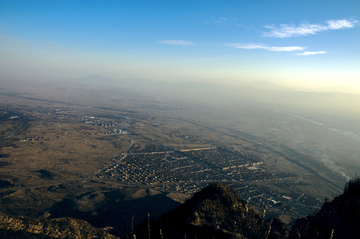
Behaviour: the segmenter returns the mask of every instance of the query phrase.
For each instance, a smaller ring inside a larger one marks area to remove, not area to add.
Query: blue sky
[[[0,0],[0,67],[1,75],[6,77],[58,79],[65,78],[78,78],[96,74],[113,78],[175,80],[188,80],[236,84],[243,81],[259,81],[268,80],[283,85],[311,89],[338,86],[346,86],[360,93],[360,1],[222,1],[94,1],[66,1],[34,0],[30,1]]]

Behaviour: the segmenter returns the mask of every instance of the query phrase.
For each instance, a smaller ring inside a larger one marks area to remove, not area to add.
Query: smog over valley
[[[348,5],[326,1],[294,3],[283,1],[271,3],[264,1],[195,2],[139,1],[37,1],[0,1],[0,234],[5,238],[272,238],[344,238],[360,228],[360,204],[350,210],[338,205],[350,205],[355,187],[360,188],[360,94],[359,2],[350,1]],[[314,226],[320,216],[331,218],[338,206],[340,216],[349,221],[329,226]],[[354,225],[342,230],[334,227],[340,225]],[[346,210],[354,211],[356,220]],[[226,217],[235,225],[229,227]]]

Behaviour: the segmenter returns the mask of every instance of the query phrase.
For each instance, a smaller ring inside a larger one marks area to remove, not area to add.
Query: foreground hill
[[[349,181],[345,186],[344,193],[334,199],[330,202],[325,202],[322,207],[316,214],[297,219],[291,229],[289,228],[277,218],[266,220],[253,209],[232,190],[221,184],[216,183],[210,185],[196,194],[189,200],[174,210],[164,215],[158,220],[149,224],[145,222],[133,231],[137,238],[149,238],[149,230],[151,238],[198,238],[274,238],[311,239],[315,238],[322,239],[359,238],[360,232],[360,178],[356,178]]]
[[[150,230],[151,238],[198,238],[196,239],[207,238],[287,238],[289,231],[288,227],[279,220],[275,218],[270,220],[265,220],[252,208],[232,190],[226,186],[221,184],[216,183],[210,185],[194,195],[191,199],[187,201],[174,210],[164,215],[158,221],[150,223],[150,228],[146,222],[139,226],[134,232],[137,238],[149,238],[148,231]]]
[[[149,239],[163,239],[192,238],[196,239],[215,238],[239,238],[293,239],[304,239],[317,238],[322,239],[359,238],[360,232],[360,179],[356,178],[349,181],[346,185],[343,194],[335,198],[330,202],[325,202],[317,214],[297,219],[291,230],[277,218],[264,220],[266,205],[262,209],[261,215],[251,207],[232,190],[226,186],[218,183],[211,184],[175,209],[165,214],[155,221],[148,221],[141,224],[125,238]],[[15,216],[0,216],[0,232],[1,238],[115,238],[121,234],[119,230],[113,227],[97,228],[80,219],[62,218],[44,220]]]
[[[321,209],[314,215],[297,219],[292,229],[291,234],[292,238],[298,239],[303,238],[309,239],[314,238],[330,238],[334,239],[351,238],[360,238],[360,178],[356,178],[349,181],[346,185],[343,194],[335,198],[330,202],[325,202]]]

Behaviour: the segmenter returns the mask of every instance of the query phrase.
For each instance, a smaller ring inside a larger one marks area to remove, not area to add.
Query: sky
[[[270,81],[280,85],[310,90],[326,88],[333,90],[349,89],[354,93],[360,93],[360,1],[310,0],[286,0],[260,1],[256,0],[202,1],[162,1],[139,1],[135,0],[95,1],[34,0],[30,1],[10,0],[0,0],[0,77],[10,78],[46,79],[51,80],[83,78],[92,75],[99,75],[115,79],[146,79],[176,81],[180,80],[232,84],[257,81]]]

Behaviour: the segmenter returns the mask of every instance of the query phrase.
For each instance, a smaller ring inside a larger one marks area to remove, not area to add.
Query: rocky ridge
[[[117,230],[111,227],[102,228],[102,229],[91,226],[90,224],[83,220],[70,218],[63,218],[51,219],[47,220],[35,219],[19,216],[0,216],[0,232],[1,238],[67,238],[71,239],[104,238],[112,239],[117,237],[110,233],[116,234]]]
[[[297,219],[294,225],[290,228],[277,218],[265,220],[266,207],[261,208],[262,212],[257,211],[232,190],[226,186],[218,183],[214,183],[203,189],[177,208],[163,215],[155,221],[147,221],[141,224],[124,237],[140,239],[144,238],[161,239],[167,238],[171,239],[190,238],[198,239],[213,238],[245,239],[250,238],[283,239],[308,239],[313,238],[324,239],[357,238],[360,233],[360,178],[354,178],[345,185],[344,193],[335,198],[330,202],[326,202],[316,214]],[[69,218],[43,219],[35,219],[19,216],[0,216],[0,238],[119,238],[120,231],[114,227],[96,228],[84,220]]]

